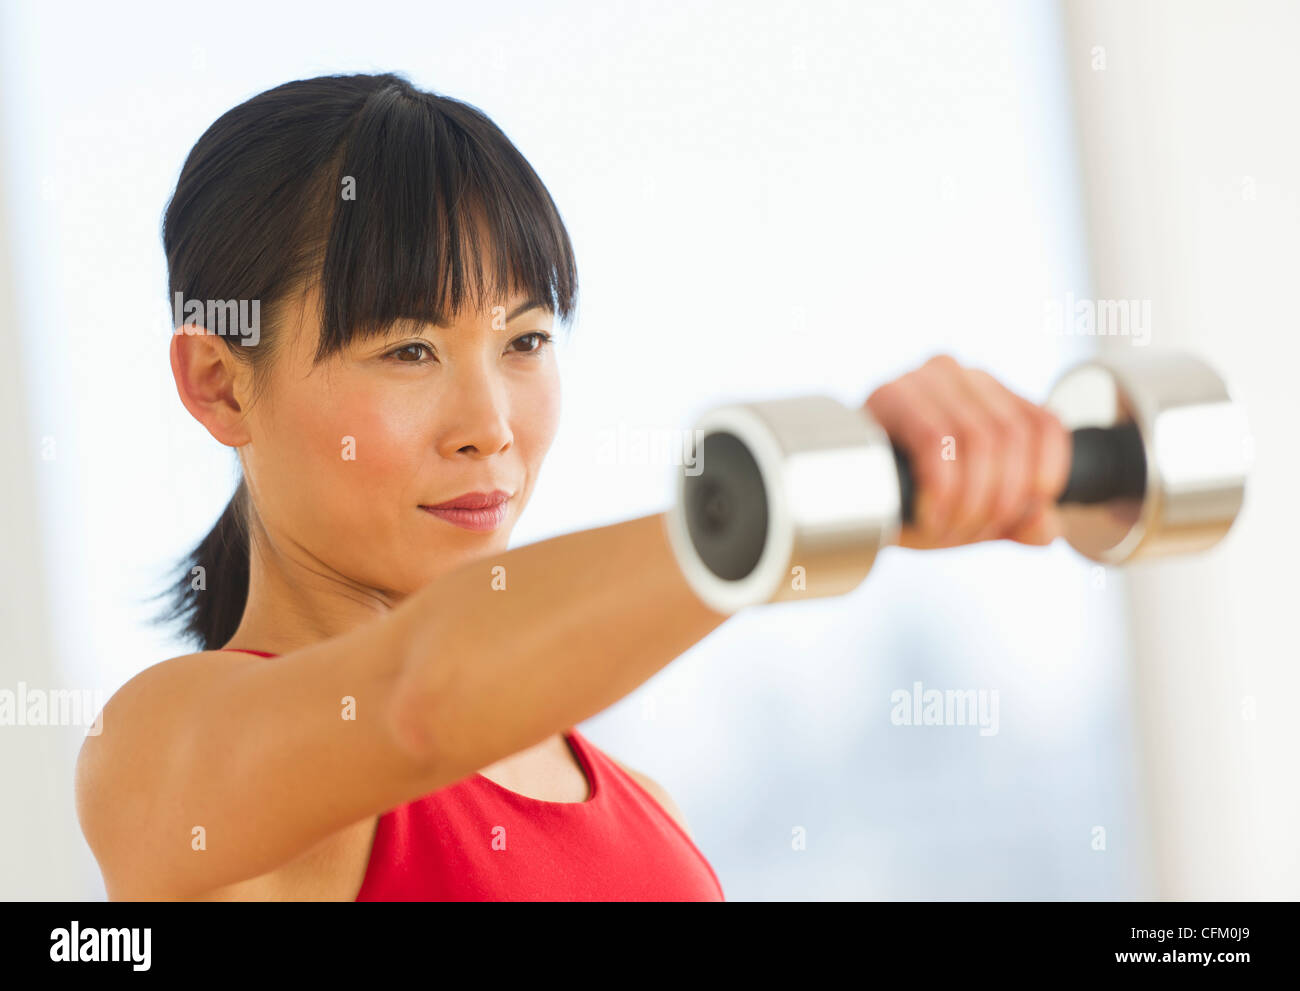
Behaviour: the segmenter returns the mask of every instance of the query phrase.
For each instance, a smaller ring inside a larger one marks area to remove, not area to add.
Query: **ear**
[[[250,378],[247,366],[231,355],[228,347],[218,335],[207,333],[203,327],[184,325],[173,334],[170,349],[170,362],[180,398],[187,410],[222,444],[231,447],[240,447],[252,439],[245,420],[245,407],[239,398],[247,396]]]

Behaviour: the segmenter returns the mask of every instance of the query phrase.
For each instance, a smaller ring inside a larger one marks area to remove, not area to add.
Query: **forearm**
[[[545,540],[473,562],[439,578],[403,603],[394,613],[403,646],[402,669],[395,692],[394,723],[403,745],[426,756],[442,777],[453,781],[536,743],[607,708],[635,689],[727,619],[704,605],[690,589],[675,562],[661,513]]]

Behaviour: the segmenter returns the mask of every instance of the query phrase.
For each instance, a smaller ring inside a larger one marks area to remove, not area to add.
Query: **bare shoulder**
[[[608,755],[613,762],[631,777],[654,798],[679,825],[687,835],[692,836],[682,812],[671,798],[665,789],[650,777],[629,767],[611,755]]]
[[[133,746],[149,746],[154,742],[152,728],[165,723],[179,697],[188,691],[219,663],[229,668],[239,663],[241,655],[221,654],[215,651],[204,651],[175,657],[155,663],[141,670],[119,687],[106,701],[101,712],[98,733],[87,734],[79,753],[77,783],[79,790],[87,789],[97,778],[97,772],[105,771],[104,757],[112,751]]]
[[[202,691],[217,673],[230,671],[259,659],[252,655],[214,651],[203,651],[174,657],[152,664],[132,676],[111,695],[103,707],[100,733],[88,734],[81,748],[80,759],[88,763],[111,744],[148,742],[150,727],[166,723],[169,715],[176,716],[174,704],[186,695]],[[110,724],[114,732],[104,732],[102,727]]]
[[[99,856],[122,840],[115,825],[124,806],[138,797],[145,768],[155,768],[173,753],[178,728],[187,711],[186,702],[205,689],[220,666],[228,670],[242,663],[244,655],[205,651],[165,659],[141,670],[124,683],[109,697],[98,716],[98,731],[86,735],[76,761],[74,782],[76,809],[80,825],[93,851]]]
[[[312,727],[308,706],[296,705],[310,696],[312,668],[328,676],[330,668],[316,653],[291,671],[292,656],[269,659],[245,652],[210,650],[176,656],[145,667],[122,684],[104,703],[95,735],[88,733],[78,752],[74,774],[74,809],[83,835],[99,865],[109,900],[263,900],[284,897],[286,891],[336,897],[323,887],[333,875],[305,868],[346,848],[368,825],[333,829],[319,803],[325,778],[306,772],[310,761],[345,768],[347,755],[367,746],[362,734],[340,741],[333,706],[329,710],[329,729],[322,733]],[[337,815],[355,822],[376,811],[390,795]],[[382,780],[385,765],[375,761],[357,769],[356,781]],[[222,836],[224,843],[206,846],[211,836]],[[352,678],[359,691],[367,690],[362,678]],[[267,841],[279,845],[263,857]]]

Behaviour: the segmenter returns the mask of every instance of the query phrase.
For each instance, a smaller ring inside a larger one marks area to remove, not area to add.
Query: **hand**
[[[1071,436],[1054,414],[1009,391],[983,370],[964,368],[949,355],[938,355],[915,370],[875,390],[863,406],[880,423],[896,445],[908,454],[916,488],[915,524],[902,526],[898,544],[913,548],[941,548],[1004,538],[1024,544],[1046,545],[1062,534],[1056,499],[1067,483],[1071,453]]]

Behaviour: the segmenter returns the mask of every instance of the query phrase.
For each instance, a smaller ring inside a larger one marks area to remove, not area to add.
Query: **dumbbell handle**
[[[1057,503],[1095,503],[1122,497],[1142,498],[1146,485],[1146,456],[1137,424],[1128,423],[1107,428],[1093,427],[1078,428],[1072,432],[1073,448],[1068,482]],[[915,483],[908,456],[896,445],[892,445],[898,472],[903,523],[914,523]]]

